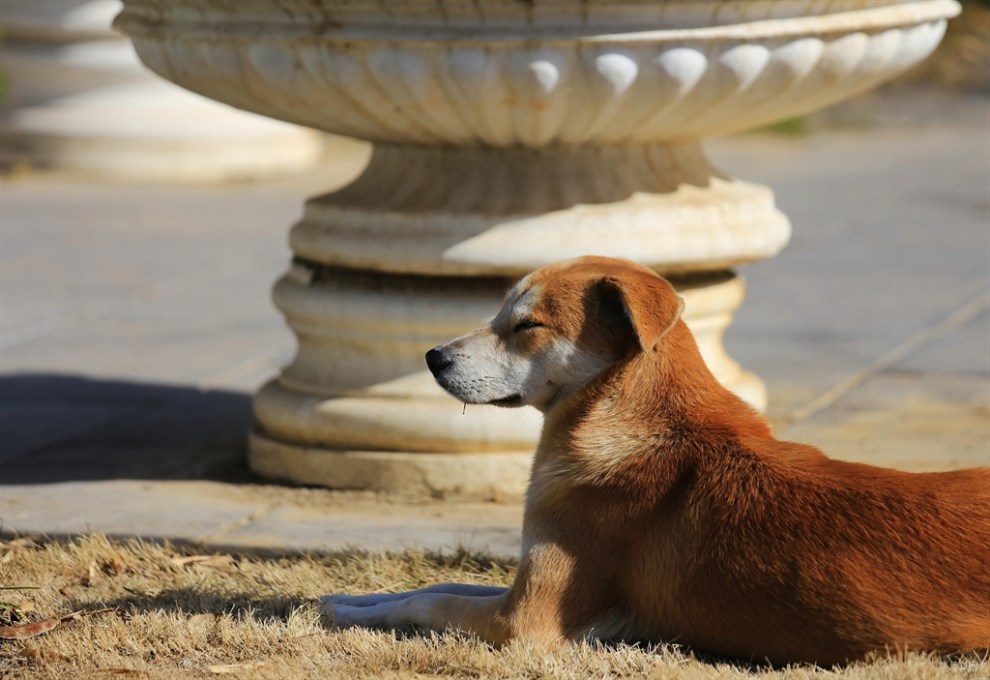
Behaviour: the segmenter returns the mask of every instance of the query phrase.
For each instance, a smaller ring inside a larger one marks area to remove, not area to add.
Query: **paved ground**
[[[257,184],[219,187],[108,186],[65,177],[12,177],[0,186],[0,533],[69,534],[90,530],[258,549],[334,549],[353,544],[371,549],[468,546],[515,554],[521,510],[515,505],[410,504],[363,495],[273,486],[252,477],[243,464],[244,436],[250,421],[250,393],[292,355],[292,338],[269,301],[268,288],[289,259],[285,229],[299,215],[302,199],[343,182],[353,169],[330,165],[316,173]],[[779,258],[744,269],[751,291],[726,340],[732,354],[768,382],[771,414],[782,436],[818,444],[835,456],[922,469],[990,463],[990,102],[972,99],[956,113],[943,107],[889,125],[826,131],[798,137],[755,135],[717,141],[709,147],[715,162],[734,175],[770,184],[795,227],[792,243]]]

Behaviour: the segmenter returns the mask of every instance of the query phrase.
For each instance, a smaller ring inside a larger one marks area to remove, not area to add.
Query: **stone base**
[[[790,223],[775,206],[772,192],[764,186],[731,178],[711,165],[698,142],[644,146],[530,149],[439,148],[376,144],[363,174],[343,189],[307,201],[304,216],[289,233],[292,250],[304,260],[346,269],[467,278],[501,276],[515,279],[551,262],[592,254],[636,260],[666,276],[723,270],[776,255],[790,237]]]
[[[369,451],[339,451],[287,444],[254,432],[249,437],[249,466],[255,472],[266,477],[303,484],[326,486],[331,488],[373,490],[396,496],[469,499],[492,501],[518,501],[524,495],[532,459],[532,452],[465,453],[412,453]]]
[[[298,172],[314,165],[325,154],[322,134],[225,107],[165,83],[153,82],[99,89],[8,112],[0,129],[0,166],[76,172],[128,181],[210,182],[250,180],[290,172]],[[356,149],[359,143],[345,140]]]

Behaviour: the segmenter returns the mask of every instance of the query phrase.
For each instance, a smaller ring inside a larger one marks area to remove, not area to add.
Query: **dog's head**
[[[573,394],[603,370],[639,352],[653,352],[666,334],[678,323],[684,304],[669,283],[648,269],[632,262],[599,257],[586,257],[546,266],[525,277],[507,293],[502,309],[487,325],[426,353],[427,364],[441,387],[465,403],[511,406],[532,405],[545,412],[563,397]]]

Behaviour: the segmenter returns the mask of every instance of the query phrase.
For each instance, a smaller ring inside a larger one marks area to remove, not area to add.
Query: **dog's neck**
[[[551,457],[610,458],[632,455],[671,437],[715,429],[737,437],[773,437],[769,424],[748,405],[721,385],[707,367],[688,328],[680,320],[655,348],[637,351],[605,370],[582,389],[576,391],[546,411],[542,436],[536,464]]]

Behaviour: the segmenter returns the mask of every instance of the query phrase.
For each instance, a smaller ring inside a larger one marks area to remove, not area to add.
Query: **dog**
[[[398,629],[461,629],[497,646],[515,639],[542,646],[583,639],[675,642],[721,657],[779,665],[800,662],[832,666],[886,651],[977,652],[990,649],[990,468],[934,473],[911,473],[831,459],[812,446],[776,440],[767,421],[717,382],[706,366],[681,315],[684,305],[669,283],[640,264],[599,257],[586,257],[540,268],[510,290],[500,311],[488,325],[427,352],[427,365],[441,387],[465,403],[511,407],[532,405],[544,413],[544,422],[526,497],[521,561],[511,588],[446,584],[406,593],[326,597],[325,608],[338,625]]]

